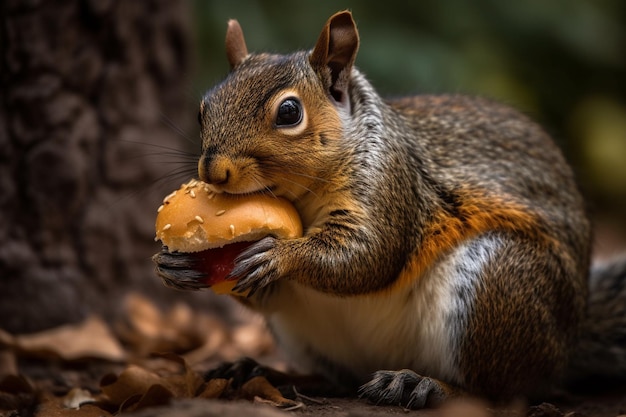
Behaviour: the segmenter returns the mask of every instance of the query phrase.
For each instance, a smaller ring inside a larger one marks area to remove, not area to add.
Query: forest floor
[[[240,387],[234,387],[225,379],[205,379],[205,372],[225,361],[234,361],[242,357],[252,357],[267,365],[284,370],[286,365],[274,347],[271,337],[259,319],[246,313],[234,324],[228,324],[219,316],[195,312],[181,303],[164,313],[145,298],[131,293],[125,301],[125,314],[123,320],[110,324],[97,317],[92,317],[80,323],[29,335],[10,335],[0,330],[0,417],[50,416],[101,417],[124,414],[146,417],[245,416],[283,416],[288,414],[307,416],[387,416],[404,415],[427,416],[488,416],[579,417],[586,416],[613,417],[626,414],[626,387],[594,388],[595,394],[560,397],[535,406],[529,406],[521,402],[497,408],[479,401],[454,402],[436,410],[409,411],[399,406],[377,406],[357,398],[312,398],[293,392],[284,396],[263,378],[257,377]]]

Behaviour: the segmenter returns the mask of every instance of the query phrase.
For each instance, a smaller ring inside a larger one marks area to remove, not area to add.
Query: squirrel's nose
[[[200,180],[213,185],[224,185],[228,183],[232,175],[233,167],[231,162],[228,158],[221,156],[210,157],[204,154],[200,159],[198,165],[198,173]]]

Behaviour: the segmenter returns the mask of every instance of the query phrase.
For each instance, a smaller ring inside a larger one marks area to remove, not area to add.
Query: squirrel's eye
[[[282,102],[278,108],[275,124],[280,127],[281,126],[293,126],[299,124],[302,120],[303,114],[301,104],[297,99],[293,98],[287,98]]]

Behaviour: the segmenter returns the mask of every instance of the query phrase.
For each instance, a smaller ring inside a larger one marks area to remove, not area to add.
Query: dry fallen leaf
[[[158,406],[167,404],[175,395],[167,388],[160,384],[156,384],[149,387],[147,391],[141,395],[135,395],[130,397],[120,405],[120,412],[132,412],[144,408]]]
[[[157,355],[158,356],[178,364],[180,368],[180,372],[168,376],[167,379],[168,385],[177,397],[188,398],[194,397],[204,382],[203,378],[189,366],[185,359],[177,355],[171,353]]]
[[[62,405],[66,408],[74,409],[78,409],[84,404],[96,402],[96,400],[90,392],[86,390],[79,388],[73,388],[63,397],[62,401]]]
[[[253,316],[251,320],[237,326],[230,330],[230,339],[223,345],[219,351],[219,359],[230,362],[239,360],[243,357],[261,357],[269,354],[274,351],[275,345],[272,337],[263,320],[258,316]]]
[[[78,409],[68,408],[63,405],[63,398],[59,398],[55,397],[50,394],[44,394],[40,400],[40,404],[38,406],[34,417],[112,417],[112,414],[92,404],[85,404]]]
[[[175,364],[178,368],[176,372],[166,371],[158,372],[135,365],[130,365],[118,376],[111,374],[104,377],[101,382],[101,388],[107,403],[124,411],[133,411],[145,407],[165,404],[172,398],[192,398],[202,391],[204,384],[202,377],[188,366],[184,359],[174,354],[169,353],[158,356]]]
[[[298,406],[299,403],[283,397],[279,390],[269,383],[269,382],[264,376],[258,376],[252,378],[241,387],[242,396],[247,399],[257,401],[261,398],[261,402],[270,404],[276,407],[283,408]]]
[[[143,395],[153,385],[162,383],[162,377],[155,373],[138,366],[130,365],[118,376],[111,374],[104,376],[101,382],[101,389],[107,398],[109,402],[116,405],[120,405],[130,397],[137,395]]]
[[[222,357],[222,353],[229,340],[229,330],[221,320],[207,315],[197,314],[194,320],[198,333],[202,333],[203,343],[196,348],[182,355],[188,363],[192,365],[211,359],[216,359]]]
[[[214,356],[226,339],[226,330],[222,321],[199,313],[194,313],[186,304],[178,303],[165,313],[161,312],[149,299],[137,294],[129,294],[125,300],[125,320],[117,324],[116,330],[119,336],[134,352],[137,357],[144,357],[154,352],[169,352],[182,353],[195,351],[194,355],[190,357],[193,363]]]
[[[215,378],[207,381],[203,388],[197,396],[197,397],[201,398],[210,399],[215,399],[219,398],[227,391],[230,386],[230,381],[222,378]]]
[[[257,316],[249,316],[244,323],[229,329],[221,318],[193,311],[185,304],[177,304],[166,312],[161,312],[149,299],[137,294],[129,294],[125,300],[125,309],[127,313],[124,320],[116,324],[116,332],[120,338],[134,353],[134,357],[145,357],[154,352],[172,352],[182,355],[188,363],[195,364],[209,360],[234,361],[245,356],[259,357],[274,351],[274,342],[262,319]]]
[[[90,317],[83,322],[75,325],[67,325],[32,334],[14,336],[0,330],[0,342],[22,353],[42,358],[58,358],[68,361],[80,360],[88,358],[94,358],[116,362],[120,362],[126,360],[126,353],[103,321],[96,317]]]

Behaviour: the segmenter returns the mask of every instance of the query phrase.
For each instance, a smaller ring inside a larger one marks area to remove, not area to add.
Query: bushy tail
[[[591,270],[589,285],[589,299],[587,315],[581,330],[580,340],[571,362],[567,379],[571,382],[579,382],[593,378],[600,380],[617,380],[626,381],[626,255],[617,260],[596,265]]]

